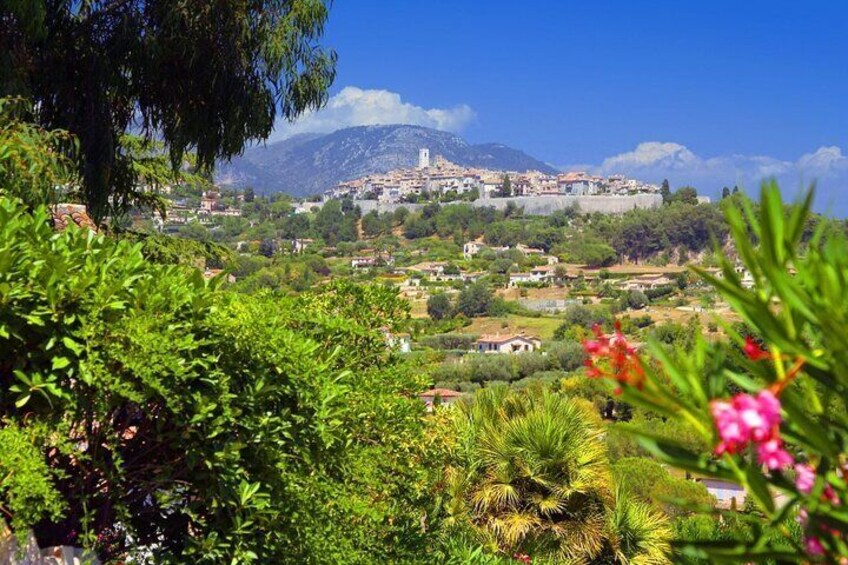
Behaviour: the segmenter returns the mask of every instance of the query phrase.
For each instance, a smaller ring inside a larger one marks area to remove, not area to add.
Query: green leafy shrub
[[[629,494],[654,505],[668,515],[673,517],[688,512],[684,506],[700,505],[707,507],[712,507],[715,501],[702,484],[679,477],[672,476],[662,465],[649,459],[629,457],[620,459],[614,462],[612,468],[618,485],[626,489]]]
[[[408,317],[407,305],[387,288],[335,283],[295,298],[263,293],[249,296],[223,290],[204,280],[197,269],[147,262],[139,245],[72,228],[55,235],[43,207],[29,213],[21,203],[0,197],[0,428],[5,448],[16,448],[0,465],[14,464],[16,471],[0,482],[0,506],[13,512],[11,522],[17,531],[32,526],[41,545],[81,545],[94,549],[103,560],[129,559],[149,550],[162,562],[234,562],[364,563],[402,561],[420,553],[429,544],[420,524],[432,501],[430,490],[440,449],[424,434],[423,407],[416,394],[425,388],[426,377],[388,349],[380,327],[399,328]]]
[[[547,354],[560,370],[568,372],[576,370],[583,366],[586,356],[583,347],[579,342],[573,341],[556,341],[547,344],[545,348]]]

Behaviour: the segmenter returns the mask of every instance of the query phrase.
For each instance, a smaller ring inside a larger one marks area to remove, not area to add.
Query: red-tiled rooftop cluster
[[[52,212],[54,229],[61,232],[73,223],[80,227],[86,228],[97,232],[97,227],[88,214],[85,206],[80,204],[75,204],[64,203],[55,205]]]

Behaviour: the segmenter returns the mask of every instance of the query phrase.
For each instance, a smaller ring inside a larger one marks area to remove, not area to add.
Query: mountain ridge
[[[284,140],[247,149],[243,155],[219,164],[215,181],[222,185],[242,188],[249,186],[264,194],[283,192],[299,197],[319,193],[341,182],[370,174],[383,173],[396,169],[413,167],[417,164],[419,148],[429,148],[431,157],[439,155],[458,165],[502,170],[556,172],[555,168],[519,150],[497,142],[471,144],[454,134],[421,126],[405,125],[374,125],[345,128],[328,134],[300,134]]]

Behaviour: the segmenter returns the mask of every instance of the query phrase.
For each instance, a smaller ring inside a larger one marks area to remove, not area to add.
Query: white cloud
[[[374,89],[365,89],[349,86],[330,98],[326,106],[318,111],[308,112],[300,117],[293,123],[289,123],[284,120],[279,121],[269,141],[275,141],[287,138],[299,133],[326,133],[353,126],[387,124],[408,124],[424,126],[445,131],[458,132],[474,119],[475,113],[471,107],[464,104],[449,108],[424,108],[402,100],[400,95],[391,91]]]
[[[631,172],[641,169],[661,168],[672,170],[684,170],[696,165],[701,161],[686,147],[677,143],[652,141],[640,143],[633,151],[622,153],[608,158],[603,161],[599,168],[602,173],[610,174],[624,170]]]
[[[798,166],[809,173],[821,176],[830,176],[848,173],[848,159],[837,146],[824,146],[819,148],[814,152],[803,155],[798,161]]]
[[[633,150],[606,158],[598,165],[582,166],[578,168],[606,175],[620,173],[650,182],[658,183],[667,177],[673,186],[694,185],[703,194],[717,196],[723,186],[739,185],[751,192],[756,191],[761,180],[775,177],[787,193],[793,193],[801,186],[801,182],[818,181],[818,207],[842,213],[848,212],[848,200],[843,196],[848,195],[848,157],[837,146],[821,147],[792,161],[783,160],[768,156],[735,154],[706,157],[697,154],[682,144],[671,142],[648,141],[638,144]],[[570,166],[562,169],[574,170],[579,167]]]

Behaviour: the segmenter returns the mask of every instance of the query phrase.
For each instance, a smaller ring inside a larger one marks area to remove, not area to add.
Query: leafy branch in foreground
[[[728,223],[742,264],[757,282],[753,289],[744,288],[735,264],[724,257],[719,276],[695,269],[740,315],[752,334],[744,335],[727,326],[733,343],[708,344],[699,338],[693,351],[670,352],[653,342],[645,359],[630,351],[640,364],[637,372],[625,367],[626,375],[617,379],[622,385],[623,399],[670,418],[685,422],[716,449],[711,454],[691,452],[674,441],[642,433],[639,441],[663,462],[702,475],[736,482],[744,486],[761,516],[761,533],[752,540],[704,543],[680,541],[685,551],[717,560],[753,561],[762,560],[843,562],[848,556],[848,488],[845,483],[848,472],[848,333],[848,245],[843,235],[833,234],[826,238],[821,226],[803,249],[802,239],[812,200],[812,190],[802,202],[788,208],[783,204],[776,184],[764,184],[758,213],[748,202],[726,208]],[[611,352],[590,344],[586,349],[602,365],[622,366]],[[804,543],[798,543],[785,521],[796,518],[804,529]]]
[[[0,98],[0,196],[17,197],[31,207],[47,203],[55,203],[60,192],[72,188],[77,181],[75,158],[78,147],[77,140],[68,132],[61,130],[48,130],[32,123],[32,104],[22,97]]]

